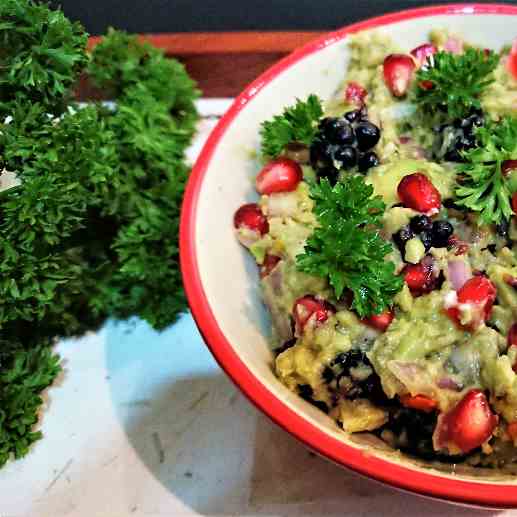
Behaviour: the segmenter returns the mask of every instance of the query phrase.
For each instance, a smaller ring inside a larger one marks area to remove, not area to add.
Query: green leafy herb
[[[326,178],[311,186],[311,196],[315,202],[315,213],[319,222],[313,234],[308,240],[303,254],[297,256],[297,265],[301,271],[328,279],[335,292],[336,298],[340,298],[346,288],[353,292],[353,307],[361,317],[380,313],[391,305],[393,297],[401,288],[403,284],[402,278],[394,274],[394,264],[385,258],[392,250],[392,246],[381,238],[379,231],[385,206],[380,196],[372,197],[373,187],[365,183],[361,176],[349,176],[341,183],[337,183],[333,188]]]
[[[184,154],[194,132],[197,115],[193,102],[199,94],[183,66],[149,45],[123,33],[111,31],[90,57],[86,52],[87,37],[79,25],[70,23],[61,12],[28,0],[0,0],[0,35],[3,44],[0,59],[0,166],[16,174],[18,184],[0,193],[0,467],[10,456],[21,457],[41,434],[33,431],[41,401],[39,393],[50,384],[59,370],[58,360],[51,350],[56,337],[74,336],[99,327],[108,317],[125,318],[138,315],[158,330],[172,323],[186,307],[179,269],[178,242],[179,211],[188,170]],[[72,87],[86,70],[95,83],[116,101],[112,108],[96,103],[82,108],[72,102]]]
[[[298,100],[294,106],[287,107],[281,115],[277,115],[272,120],[263,122],[260,133],[261,137],[261,152],[263,156],[272,158],[278,156],[284,149],[287,144],[295,141],[309,145],[316,134],[318,120],[322,117],[323,113],[321,102],[316,95],[309,95],[306,101]]]
[[[456,190],[458,204],[480,213],[481,220],[485,223],[499,223],[504,219],[510,218],[513,213],[511,205],[511,192],[508,181],[502,171],[502,166],[505,161],[517,159],[517,118],[507,118],[496,121],[490,121],[475,131],[480,146],[463,153],[466,163],[457,166],[459,174],[459,184]]]
[[[10,103],[16,98],[26,103],[41,102],[46,108],[47,112],[54,113],[61,111],[66,95],[70,93],[69,89],[77,79],[78,74],[84,67],[88,60],[86,52],[87,36],[80,24],[70,22],[61,11],[50,11],[47,6],[26,0],[1,0],[0,5],[0,88],[0,112],[5,116]]]
[[[499,63],[499,54],[481,49],[468,48],[463,54],[456,54],[442,51],[435,54],[427,65],[421,68],[416,75],[416,102],[424,110],[431,113],[437,110],[446,112],[451,119],[461,118],[468,115],[472,109],[480,109],[480,97],[486,87],[494,81],[493,72]]]
[[[51,384],[61,369],[58,356],[52,353],[48,343],[28,350],[20,347],[15,347],[10,343],[1,343],[0,354],[0,468],[6,463],[12,454],[17,458],[23,457],[33,443],[42,437],[41,431],[34,431],[33,428],[38,419],[38,411],[43,402],[40,393]]]

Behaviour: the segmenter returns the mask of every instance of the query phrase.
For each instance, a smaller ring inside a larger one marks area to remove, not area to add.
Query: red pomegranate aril
[[[392,94],[396,97],[402,97],[407,93],[413,74],[415,67],[415,62],[411,56],[403,54],[391,54],[386,57],[383,64],[383,72],[386,85]]]
[[[278,158],[266,164],[256,177],[256,188],[259,193],[268,195],[274,193],[287,192],[295,190],[303,177],[302,169],[298,163],[288,158]]]
[[[517,323],[513,323],[508,332],[507,341],[508,347],[515,346],[517,346]],[[517,364],[516,362],[513,366],[514,373],[515,372],[517,372]]]
[[[432,267],[419,263],[417,264],[408,264],[403,271],[405,281],[413,295],[420,295],[432,291],[435,286],[435,280],[432,274]]]
[[[517,192],[513,194],[511,200],[511,205],[514,213],[517,214]]]
[[[323,323],[328,319],[329,315],[335,312],[334,307],[327,301],[318,299],[312,295],[307,295],[295,301],[293,308],[293,313],[298,333],[302,332],[309,320],[313,319],[315,323]]]
[[[269,275],[281,259],[275,255],[266,254],[262,263],[259,267],[260,278],[264,278]]]
[[[419,88],[423,90],[430,90],[434,87],[434,83],[432,81],[428,80],[423,80],[418,83]]]
[[[446,311],[450,318],[458,324],[464,326],[470,330],[474,330],[483,322],[489,319],[494,301],[495,301],[497,294],[496,288],[490,280],[484,276],[480,275],[469,278],[457,293],[457,301],[459,305],[464,304],[469,304],[473,306],[473,314],[472,321],[464,325],[461,322],[461,315],[459,307],[449,307]]]
[[[245,228],[249,230],[257,232],[262,235],[269,231],[269,225],[267,219],[262,212],[259,206],[255,203],[250,203],[242,206],[234,213],[234,227],[237,229]]]
[[[508,71],[513,78],[517,80],[517,39],[515,39],[513,43],[512,48],[509,55],[508,55],[506,63],[506,67]]]
[[[380,331],[384,332],[390,325],[394,318],[394,312],[391,310],[387,310],[382,313],[377,315],[372,315],[369,317],[362,320],[365,324]]]
[[[504,176],[508,175],[512,170],[517,170],[517,160],[504,160],[501,165],[501,170]]]
[[[407,208],[411,208],[417,211],[431,215],[437,212],[441,205],[441,197],[439,192],[428,178],[422,173],[417,172],[406,176],[400,181],[397,190],[399,199]]]
[[[353,104],[357,104],[359,105],[364,103],[364,100],[367,95],[367,90],[358,83],[353,81],[348,83],[345,92],[345,98],[346,102]]]
[[[447,432],[449,440],[453,442],[463,453],[467,453],[480,446],[490,438],[498,422],[498,417],[491,412],[487,399],[483,392],[479,390],[471,390],[465,396],[446,417]]]
[[[415,59],[419,67],[425,64],[428,57],[433,55],[437,52],[437,48],[433,44],[429,43],[424,44],[419,46],[413,49],[410,53]]]
[[[458,292],[457,297],[459,303],[471,303],[479,305],[483,305],[484,309],[485,318],[488,318],[490,314],[492,306],[496,298],[497,291],[493,283],[487,278],[483,276],[474,276],[467,281]]]

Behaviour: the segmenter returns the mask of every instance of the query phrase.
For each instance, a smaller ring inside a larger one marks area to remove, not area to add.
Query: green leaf
[[[458,174],[458,184],[456,189],[457,203],[479,213],[482,223],[500,223],[504,219],[509,219],[513,214],[511,203],[511,192],[508,181],[502,172],[502,164],[507,160],[513,160],[517,158],[517,118],[507,117],[497,121],[490,121],[476,130],[476,137],[480,146],[463,153],[465,163],[457,166]]]
[[[392,250],[391,245],[380,237],[381,218],[386,207],[379,196],[372,197],[373,187],[365,183],[363,176],[349,176],[341,183],[337,183],[333,188],[326,178],[311,186],[311,196],[315,203],[314,211],[317,217],[318,224],[312,236],[308,239],[303,253],[297,257],[297,266],[301,271],[328,279],[337,299],[341,298],[346,288],[353,293],[352,307],[357,311],[360,317],[381,313],[392,304],[393,298],[403,285],[401,276],[396,276],[394,264],[385,258]]]
[[[446,112],[450,120],[466,116],[474,109],[481,109],[480,97],[483,92],[494,80],[493,72],[499,63],[499,54],[481,49],[468,48],[464,53],[458,54],[442,51],[429,58],[427,64],[418,70],[415,83],[416,87],[415,94],[417,106],[429,113],[437,111]]]
[[[263,122],[260,132],[261,140],[261,152],[263,156],[272,158],[278,156],[284,149],[286,145],[292,142],[300,142],[309,146],[317,132],[317,124],[323,113],[321,102],[316,95],[310,95],[305,102],[298,99],[295,105],[285,109],[281,115],[275,116],[272,120]]]

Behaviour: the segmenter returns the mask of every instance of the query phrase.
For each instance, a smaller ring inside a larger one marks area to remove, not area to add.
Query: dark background
[[[218,0],[62,0],[59,3],[70,18],[81,21],[88,32],[95,35],[105,32],[107,27],[112,26],[132,32],[186,32],[209,31],[261,30],[318,30],[333,29],[372,16],[401,9],[436,4],[453,3],[445,1],[390,0]],[[505,3],[517,4],[517,0]]]

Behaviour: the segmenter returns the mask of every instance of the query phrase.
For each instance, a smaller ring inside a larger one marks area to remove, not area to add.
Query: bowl
[[[283,386],[271,371],[273,358],[268,340],[270,325],[266,310],[261,301],[256,265],[245,249],[238,243],[233,230],[233,215],[238,206],[257,199],[253,181],[259,167],[250,156],[258,148],[260,123],[278,113],[286,106],[314,92],[326,100],[334,94],[343,78],[348,57],[347,40],[350,34],[374,28],[381,29],[408,51],[427,40],[429,29],[437,27],[450,28],[463,34],[472,42],[486,47],[499,48],[516,36],[507,30],[517,21],[517,6],[486,4],[460,4],[408,10],[374,18],[344,28],[306,45],[279,62],[246,88],[212,132],[193,169],[184,198],[180,234],[180,247],[183,278],[189,303],[199,329],[219,364],[252,402],[279,425],[316,452],[338,464],[375,479],[401,489],[454,502],[492,508],[517,508],[517,478],[498,473],[465,468],[453,470],[415,460],[381,446],[371,437],[349,436],[339,430],[332,420]]]

